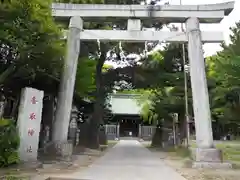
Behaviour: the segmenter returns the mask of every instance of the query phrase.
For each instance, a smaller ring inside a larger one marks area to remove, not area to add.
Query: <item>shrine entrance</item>
[[[196,155],[196,163],[192,166],[201,166],[208,165],[212,162],[211,166],[223,161],[221,161],[220,151],[214,148],[211,120],[211,115],[209,102],[208,89],[206,79],[205,64],[202,46],[203,43],[221,43],[224,39],[223,32],[202,32],[200,29],[200,23],[219,23],[226,16],[230,14],[234,7],[234,2],[206,5],[164,5],[160,6],[146,5],[104,5],[96,4],[94,5],[80,4],[75,5],[71,4],[57,3],[52,5],[53,15],[57,18],[70,18],[69,29],[63,38],[67,38],[67,52],[63,74],[61,80],[56,115],[57,120],[54,125],[53,141],[67,141],[69,120],[73,96],[74,86],[80,48],[80,41],[103,41],[140,42],[144,43],[149,41],[168,42],[176,42],[181,43],[188,42],[188,55],[190,63],[190,72],[196,133],[197,148]],[[107,18],[127,20],[127,30],[91,30],[83,29],[83,20],[101,20]],[[152,22],[186,23],[186,32],[174,32],[143,30],[142,25],[145,21]]]
[[[139,128],[140,124],[142,121],[140,116],[138,115],[122,115],[118,117],[119,127],[120,127],[120,131],[119,133],[120,137],[138,137],[139,133]]]
[[[120,137],[138,137],[138,131],[139,123],[138,125],[137,120],[127,119],[122,119],[120,122]]]

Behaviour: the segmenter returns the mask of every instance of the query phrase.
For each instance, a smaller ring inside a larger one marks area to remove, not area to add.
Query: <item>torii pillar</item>
[[[80,41],[79,37],[83,26],[83,22],[81,18],[78,16],[73,16],[75,17],[71,17],[69,25],[69,31],[67,41],[67,48],[63,70],[58,97],[57,109],[56,110],[56,115],[53,127],[53,135],[52,137],[54,142],[59,143],[66,142],[68,137],[68,132],[71,112],[72,106],[73,97],[75,81],[76,77],[77,67],[80,50]]]
[[[215,167],[213,168],[222,167],[231,167],[231,164],[227,163],[223,163],[222,152],[214,147],[213,135],[212,128],[211,115],[209,101],[208,89],[206,77],[204,55],[203,57],[202,41],[198,18],[192,17],[187,20],[186,25],[188,41],[188,53],[190,64],[190,70],[191,82],[193,101],[194,117],[195,121],[196,137],[197,144],[196,153],[196,160],[193,164],[193,167],[199,168],[208,167]]]

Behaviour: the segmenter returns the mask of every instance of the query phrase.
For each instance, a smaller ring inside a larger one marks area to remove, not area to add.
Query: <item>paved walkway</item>
[[[147,149],[140,144],[137,140],[121,140],[118,144],[111,149],[102,157],[97,160],[85,171],[72,174],[71,176],[78,179],[91,180],[186,180],[181,176],[174,170],[168,166],[164,164],[164,163],[161,159],[157,157]]]

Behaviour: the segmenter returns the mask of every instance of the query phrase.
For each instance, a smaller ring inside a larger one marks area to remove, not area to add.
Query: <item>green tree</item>
[[[92,118],[90,122],[90,138],[89,142],[91,142],[90,146],[93,148],[98,148],[99,145],[98,136],[99,125],[103,123],[103,113],[105,98],[107,94],[111,88],[113,83],[107,83],[111,86],[108,87],[104,85],[104,81],[103,74],[103,65],[107,60],[120,61],[123,59],[129,61],[132,59],[127,58],[127,55],[131,53],[139,53],[143,51],[144,47],[144,43],[138,44],[140,43],[126,43],[122,44],[123,48],[121,51],[119,47],[119,43],[106,43],[100,42],[99,44],[95,42],[87,43],[81,43],[81,52],[85,52],[79,56],[88,57],[90,56],[95,58],[96,62],[95,78],[96,90],[94,94],[95,103],[94,106],[94,112]],[[99,4],[97,3],[110,4],[138,4],[142,1],[136,0],[103,0],[104,1],[98,0],[55,0],[55,2],[70,3],[76,3],[81,4],[88,3]],[[121,29],[126,29],[126,22],[109,22],[106,18],[106,22],[98,22],[90,23],[88,22],[84,23],[84,28],[89,29],[113,29],[113,27],[117,27]],[[159,24],[154,23],[155,26],[159,28],[163,24]],[[148,23],[144,23],[145,26],[152,26],[154,25]],[[106,56],[107,52],[110,52],[110,57]]]
[[[186,134],[185,133],[186,129],[185,128],[185,108],[184,85],[183,67],[182,52],[182,45],[180,44],[173,43],[165,46],[163,50],[157,52],[149,56],[143,63],[140,68],[138,72],[139,81],[137,81],[137,87],[145,88],[149,89],[146,91],[151,93],[147,93],[147,100],[142,110],[142,115],[145,120],[153,121],[153,124],[161,124],[161,127],[166,126],[172,125],[173,117],[173,113],[178,113],[179,117],[180,129],[181,138],[185,138]],[[158,128],[154,137],[153,141],[153,145],[161,145],[162,138],[159,136],[162,136],[162,129]],[[189,87],[188,92],[189,107],[191,107],[191,96],[190,85],[190,80],[188,76],[188,83]],[[187,55],[187,48],[186,53]],[[191,114],[191,108],[190,109]]]
[[[230,34],[231,43],[228,45],[223,44],[223,51],[218,54],[218,56],[212,57],[213,62],[215,57],[215,76],[218,84],[220,84],[219,88],[215,89],[226,94],[227,102],[232,104],[232,108],[238,108],[239,104],[239,99],[238,97],[240,94],[239,88],[240,84],[239,77],[240,79],[240,53],[239,49],[240,45],[240,22],[235,24],[237,25],[236,26],[231,28],[232,34],[231,36]],[[218,71],[221,70],[221,73]]]
[[[96,73],[95,69],[96,65],[96,61],[94,60],[92,60],[87,57],[83,58],[85,57],[79,59],[78,67],[76,76],[75,89],[76,94],[80,97],[86,97],[91,98],[90,93],[95,91],[96,88],[95,83],[95,75]]]
[[[44,90],[45,94],[56,96],[58,91],[58,86],[60,81],[60,77],[65,51],[65,41],[61,40],[62,31],[63,27],[57,24],[51,14],[51,5],[52,1],[28,0],[18,1],[12,0],[10,1],[6,1],[0,5],[0,81],[1,93],[8,97],[11,96],[16,99],[19,99],[20,91],[23,87],[29,86],[37,89]],[[88,57],[80,58],[77,73],[75,91],[75,96],[84,97],[89,95],[89,93],[95,90],[94,80],[95,72],[95,67],[96,61],[88,61]]]
[[[0,70],[0,84],[5,91],[12,91],[19,92],[22,87],[30,86],[47,91],[55,91],[56,93],[57,80],[59,76],[62,65],[63,54],[64,50],[64,43],[60,41],[61,32],[61,28],[57,26],[52,17],[50,7],[52,1],[28,0],[19,1],[15,0],[3,3],[0,7],[0,61],[1,65]]]
[[[208,67],[208,78],[212,84],[210,91],[212,115],[214,120],[218,124],[222,126],[226,126],[231,123],[235,124],[239,124],[240,120],[239,117],[240,101],[240,80],[239,82],[240,74],[240,53],[239,49],[240,45],[240,21],[234,27],[230,28],[232,32],[230,36],[231,43],[227,45],[222,43],[223,50],[216,55],[212,56],[213,57],[208,57],[207,61]],[[231,128],[235,128],[232,125]]]

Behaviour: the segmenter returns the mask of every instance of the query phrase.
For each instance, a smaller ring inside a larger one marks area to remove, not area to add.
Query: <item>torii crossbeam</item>
[[[214,4],[198,5],[160,5],[156,6],[148,5],[116,5],[94,4],[76,4],[54,3],[52,4],[52,8],[53,16],[59,18],[69,18],[75,16],[79,16],[85,20],[93,21],[106,20],[106,18],[114,18],[116,20],[126,19],[133,18],[138,18],[144,20],[153,21],[153,20],[166,22],[179,23],[185,23],[186,19],[190,17],[197,17],[201,23],[218,23],[226,16],[230,14],[234,6],[234,2],[229,2],[225,3]],[[149,16],[151,11],[151,17]]]

